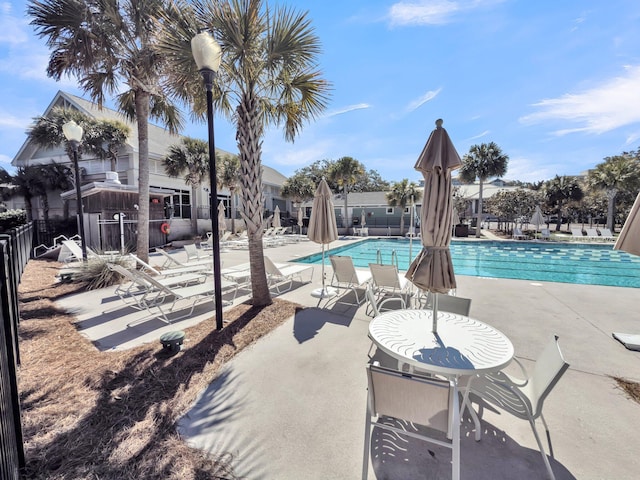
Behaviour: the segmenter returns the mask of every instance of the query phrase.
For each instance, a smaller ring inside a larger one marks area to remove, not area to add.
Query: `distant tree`
[[[359,161],[347,156],[339,159],[332,165],[328,176],[342,188],[344,197],[344,213],[342,225],[344,227],[349,227],[348,208],[348,193],[352,185],[355,184],[359,176],[364,174],[365,171],[363,166]]]
[[[386,194],[386,198],[389,205],[393,207],[400,207],[401,212],[400,221],[400,235],[404,236],[404,209],[410,204],[412,199],[416,202],[422,199],[422,191],[415,182],[411,182],[407,179],[404,179],[399,182],[394,182],[391,186],[391,190]]]
[[[499,217],[499,218],[515,222],[521,217],[531,217],[535,210],[536,206],[542,202],[542,196],[538,193],[522,188],[512,190],[506,190],[500,191],[487,200],[487,209],[490,213]]]
[[[191,227],[193,235],[197,235],[197,207],[196,202],[197,188],[208,178],[209,170],[209,166],[208,143],[201,140],[189,137],[183,137],[179,144],[170,145],[167,155],[162,159],[165,172],[171,177],[182,177],[187,185],[191,186]],[[210,212],[211,218],[215,218],[216,212]]]
[[[130,133],[130,128],[122,122],[115,120],[95,120],[90,129],[84,134],[83,143],[85,146],[85,150],[88,150],[101,160],[109,160],[110,164],[110,170],[114,172],[117,171],[117,158],[119,150],[125,145]]]
[[[608,201],[607,210],[607,226],[612,232],[615,231],[615,220],[616,198],[621,191],[636,190],[640,184],[640,162],[636,156],[629,154],[611,157],[606,157],[603,162],[596,165],[594,169],[589,170],[587,177],[587,185],[591,188],[602,190],[605,192]]]
[[[583,191],[578,181],[575,177],[567,176],[560,176],[556,175],[554,179],[547,181],[543,189],[547,206],[552,209],[557,213],[557,217],[556,231],[560,230],[562,222],[562,217],[569,202],[575,202],[580,201],[583,197]]]
[[[480,228],[482,220],[483,206],[483,183],[488,179],[494,177],[502,177],[506,172],[509,157],[503,153],[499,146],[493,142],[486,144],[474,145],[470,148],[469,153],[464,156],[462,160],[462,165],[459,171],[459,176],[460,180],[466,183],[472,183],[479,180],[479,192],[477,218],[476,238],[480,236]]]
[[[294,174],[285,181],[281,189],[281,195],[285,198],[291,199],[293,202],[300,203],[309,200],[314,197],[317,187],[309,177],[301,174]]]
[[[241,182],[240,178],[241,170],[239,158],[235,155],[227,154],[221,154],[217,160],[219,167],[217,171],[218,175],[218,179],[220,186],[225,187],[230,190],[231,204],[231,231],[235,233],[235,223],[237,207],[237,203],[236,194]]]
[[[12,183],[16,187],[14,191],[16,195],[23,196],[25,203],[25,208],[28,222],[33,221],[33,198],[36,198],[46,193],[46,183],[41,171],[41,165],[30,165],[18,168],[12,179]]]
[[[353,192],[387,192],[391,187],[391,183],[382,179],[381,175],[375,170],[370,169],[356,179],[356,182],[352,185],[351,190]]]

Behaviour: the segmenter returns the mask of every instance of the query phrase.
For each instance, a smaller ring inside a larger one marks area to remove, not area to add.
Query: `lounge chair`
[[[304,283],[303,274],[310,273],[308,283],[312,281],[313,273],[313,266],[306,264],[275,264],[266,256],[264,256],[265,268],[270,286],[275,288],[276,292],[280,294],[290,290],[292,288],[294,280],[298,280]]]
[[[62,247],[59,253],[58,261],[66,263],[77,262],[83,262],[82,248],[75,240],[64,240],[62,243]],[[101,255],[86,247],[87,259],[95,258],[93,259],[112,260],[120,254],[119,252],[110,252],[110,253]]]
[[[195,244],[187,244],[183,246],[183,247],[187,255],[187,263],[200,261],[205,260],[212,262],[212,257],[210,253],[204,250],[197,248]]]
[[[548,229],[542,229],[541,232],[541,237],[539,237],[543,240],[550,240],[551,235],[550,230],[550,229],[546,228]]]
[[[172,268],[160,270],[145,262],[133,253],[128,254],[135,262],[143,272],[155,275],[161,275],[165,276],[180,275],[186,273],[202,272],[204,274],[213,273],[210,265],[205,263],[189,266]]]
[[[411,293],[410,289],[412,284],[407,280],[405,276],[400,274],[396,265],[387,265],[370,263],[369,267],[371,274],[373,286],[377,295],[377,304],[378,310],[382,311],[382,304],[394,300],[400,304],[402,309],[406,307],[407,300]]]
[[[356,271],[351,257],[347,256],[330,256],[330,260],[333,270],[332,280],[330,286],[339,289],[351,290],[354,293],[356,302],[355,304],[342,301],[339,303],[343,303],[358,306],[363,302],[358,294],[358,289],[363,289],[371,279],[371,272]]]
[[[580,240],[585,238],[584,236],[581,228],[571,228],[572,238],[574,240]]]
[[[596,228],[587,228],[585,229],[586,233],[586,238],[590,240],[599,240],[600,238]]]
[[[168,254],[167,252],[160,248],[156,246],[156,252],[160,253],[164,258],[165,260],[161,267],[169,269],[181,267],[182,268],[190,266],[199,265],[212,266],[212,259],[208,258],[189,262],[181,262],[173,255]]]
[[[362,479],[368,478],[372,426],[378,429],[391,431],[393,435],[381,435],[379,449],[385,450],[384,442],[389,442],[389,448],[397,449],[399,444],[406,448],[405,437],[417,438],[452,450],[451,479],[456,480],[460,479],[460,444],[459,417],[460,413],[458,391],[456,384],[452,381],[403,372],[381,366],[376,363],[367,366],[368,392]],[[443,432],[438,437],[433,436],[433,431]],[[416,428],[417,424],[428,428]],[[372,422],[372,418],[377,417],[377,421]]]
[[[214,301],[215,290],[213,282],[209,281],[193,285],[178,287],[167,287],[153,277],[139,271],[134,280],[144,289],[148,289],[148,293],[137,299],[138,305],[149,312],[152,316],[168,323],[191,316],[196,305],[205,301]],[[237,292],[237,284],[227,280],[221,280],[223,293],[233,293],[233,302]],[[188,306],[180,307],[179,311],[189,307],[188,313],[170,319],[168,316],[178,309],[178,305],[180,301],[191,302]]]
[[[470,391],[474,394],[479,396],[485,401],[521,419],[528,420],[532,429],[550,479],[555,479],[553,472],[536,428],[535,421],[538,417],[542,420],[546,431],[550,456],[553,456],[549,430],[543,415],[542,410],[544,401],[569,366],[563,357],[558,344],[558,337],[554,336],[545,348],[537,360],[532,374],[529,376],[522,365],[514,358],[521,368],[525,376],[524,380],[513,377],[503,372],[480,375],[470,383]]]
[[[221,276],[238,284],[239,288],[247,288],[251,283],[251,277],[250,264],[248,263],[239,265],[225,268],[221,270]]]
[[[520,228],[516,227],[513,230],[512,238],[518,240],[523,240],[527,239],[527,236],[523,234],[522,230]]]
[[[600,231],[600,237],[602,240],[609,241],[614,241],[615,239],[614,235],[613,234],[609,228],[601,228]]]

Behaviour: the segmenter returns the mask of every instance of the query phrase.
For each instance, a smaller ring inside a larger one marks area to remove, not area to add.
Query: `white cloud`
[[[26,19],[17,17],[12,14],[12,4],[5,2],[0,3],[0,43],[5,43],[15,45],[27,42],[29,38],[28,28],[28,22]]]
[[[623,75],[607,80],[599,86],[574,94],[566,94],[556,99],[546,99],[534,104],[540,111],[520,118],[521,123],[536,124],[548,121],[559,121],[564,125],[572,123],[575,127],[566,127],[556,130],[553,134],[560,136],[580,132],[592,134],[599,134],[640,122],[640,110],[631,106],[640,104],[640,66],[626,67],[626,71]]]
[[[411,2],[402,1],[394,4],[390,7],[388,17],[392,26],[420,25],[436,25],[448,23],[454,20],[455,15],[461,13],[466,12],[500,3],[505,0],[461,0],[457,1],[447,0],[421,0],[423,1]]]
[[[331,111],[327,113],[324,117],[327,118],[346,113],[356,110],[362,109],[366,109],[371,108],[371,105],[370,105],[366,103],[361,103],[359,104],[351,105],[338,110]]]
[[[490,132],[490,130],[486,130],[481,133],[468,138],[462,141],[465,142],[471,141],[487,136]]]
[[[435,98],[440,92],[443,88],[439,88],[438,90],[432,91],[427,92],[419,98],[410,102],[406,109],[407,112],[411,112],[417,109],[425,103]]]
[[[12,160],[13,159],[8,156],[4,154],[0,154],[0,164],[7,164],[9,167],[10,165]]]
[[[507,173],[505,177],[509,179],[516,179],[525,182],[532,182],[548,180],[554,177],[558,171],[561,171],[561,166],[557,165],[541,164],[540,159],[533,159],[522,157],[512,158],[509,161]]]
[[[32,120],[30,117],[21,118],[3,111],[0,111],[0,127],[4,128],[19,129],[24,130],[28,127]]]

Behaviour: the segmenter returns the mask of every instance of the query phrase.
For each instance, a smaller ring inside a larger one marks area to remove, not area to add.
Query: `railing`
[[[20,470],[25,465],[19,396],[17,381],[17,367],[20,361],[18,338],[19,311],[18,302],[18,285],[22,274],[30,256],[33,243],[34,229],[33,223],[11,230],[5,234],[0,234],[0,382],[0,411],[4,412],[0,418],[0,479],[18,479]]]

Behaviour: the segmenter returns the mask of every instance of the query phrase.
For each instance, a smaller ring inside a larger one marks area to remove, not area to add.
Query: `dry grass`
[[[620,377],[613,377],[615,381],[616,381],[618,385],[630,398],[640,404],[640,383],[630,381]]]
[[[178,435],[175,428],[178,418],[185,413],[198,394],[211,383],[222,366],[240,351],[281,324],[302,307],[276,298],[271,306],[257,309],[243,303],[230,310],[225,319],[231,322],[221,331],[216,331],[214,321],[207,321],[186,330],[189,341],[177,355],[170,356],[163,352],[159,343],[119,352],[100,352],[74,328],[72,317],[56,308],[55,300],[82,287],[79,283],[57,284],[53,281],[60,264],[36,260],[29,262],[20,286],[21,318],[20,330],[21,354],[20,384],[27,465],[25,477],[37,479],[99,479],[103,480],[142,479],[203,479],[234,478],[227,455],[222,451],[216,459],[186,445]]]

